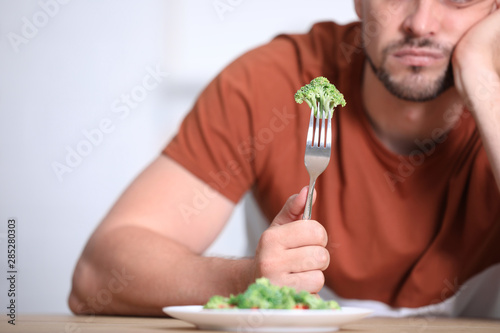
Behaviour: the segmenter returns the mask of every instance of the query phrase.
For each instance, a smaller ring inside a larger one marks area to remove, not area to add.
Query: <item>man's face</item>
[[[453,82],[451,63],[451,56],[455,46],[460,39],[469,28],[486,16],[495,8],[495,0],[355,0],[356,10],[363,24],[363,43],[368,62],[378,78],[392,94],[402,99],[412,101],[426,101],[434,98],[452,86]]]

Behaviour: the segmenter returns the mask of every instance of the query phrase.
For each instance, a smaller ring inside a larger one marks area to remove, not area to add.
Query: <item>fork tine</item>
[[[320,147],[323,148],[325,147],[325,140],[327,135],[326,122],[327,122],[325,112],[322,112],[321,121],[322,126],[321,127],[321,136]]]
[[[332,140],[332,127],[331,123],[332,113],[334,112],[328,112],[328,126],[326,136],[326,148],[331,148]]]
[[[314,108],[311,108],[311,112],[309,126],[307,134],[307,137],[306,146],[310,147],[312,146],[313,138],[314,119]]]
[[[316,123],[314,137],[314,145],[315,147],[319,147],[320,142],[319,141],[319,134],[320,130],[319,123],[320,113],[323,111],[319,109],[319,103],[318,105],[318,113],[316,119]]]

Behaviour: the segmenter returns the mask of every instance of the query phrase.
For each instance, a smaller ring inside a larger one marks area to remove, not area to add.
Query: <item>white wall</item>
[[[129,1],[117,0],[98,1],[64,0],[17,1],[0,0],[0,249],[1,277],[7,272],[6,222],[11,216],[17,218],[17,307],[18,313],[69,313],[66,303],[73,267],[89,235],[125,187],[159,152],[173,135],[179,123],[200,90],[224,65],[246,50],[265,42],[280,32],[305,32],[314,21],[332,19],[347,23],[355,18],[351,1],[313,0],[308,1],[294,0],[166,0]],[[209,252],[219,254],[244,253],[247,249],[242,204],[223,234]],[[2,277],[0,284],[0,306],[5,314],[7,298],[7,281]],[[231,4],[231,10],[217,13],[214,3]],[[122,98],[135,93],[135,103],[127,107]],[[80,152],[80,158],[70,151]]]

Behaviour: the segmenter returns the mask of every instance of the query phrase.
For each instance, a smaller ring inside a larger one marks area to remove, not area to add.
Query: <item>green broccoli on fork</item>
[[[327,78],[321,76],[311,80],[311,82],[300,88],[295,95],[295,101],[300,104],[301,104],[305,101],[311,109],[314,109],[314,113],[316,117],[325,115],[324,113],[328,111],[330,116],[332,115],[335,107],[339,105],[345,106],[346,104],[343,94],[332,84],[331,84]],[[322,114],[318,115],[319,110]]]

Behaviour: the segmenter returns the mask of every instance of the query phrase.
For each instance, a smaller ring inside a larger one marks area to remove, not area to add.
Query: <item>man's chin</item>
[[[372,71],[379,80],[391,94],[400,99],[413,102],[426,102],[436,98],[453,86],[454,82],[453,73],[451,63],[445,68],[428,68],[421,66],[415,66],[411,67],[405,66],[402,67],[388,61],[384,61],[381,67],[376,67],[370,57],[366,54],[366,58]]]
[[[413,102],[426,102],[434,99],[438,97],[453,86],[453,77],[451,71],[446,71],[440,75],[433,76],[425,71],[423,68],[419,67],[420,68],[415,68],[401,78],[395,78],[385,71],[380,71],[376,73],[378,78],[384,85],[391,94],[400,99]]]
[[[434,88],[424,87],[406,86],[401,84],[395,84],[393,85],[385,85],[386,89],[394,96],[402,100],[413,102],[427,102],[433,100],[437,98],[446,91],[452,87],[441,87],[438,89]]]

